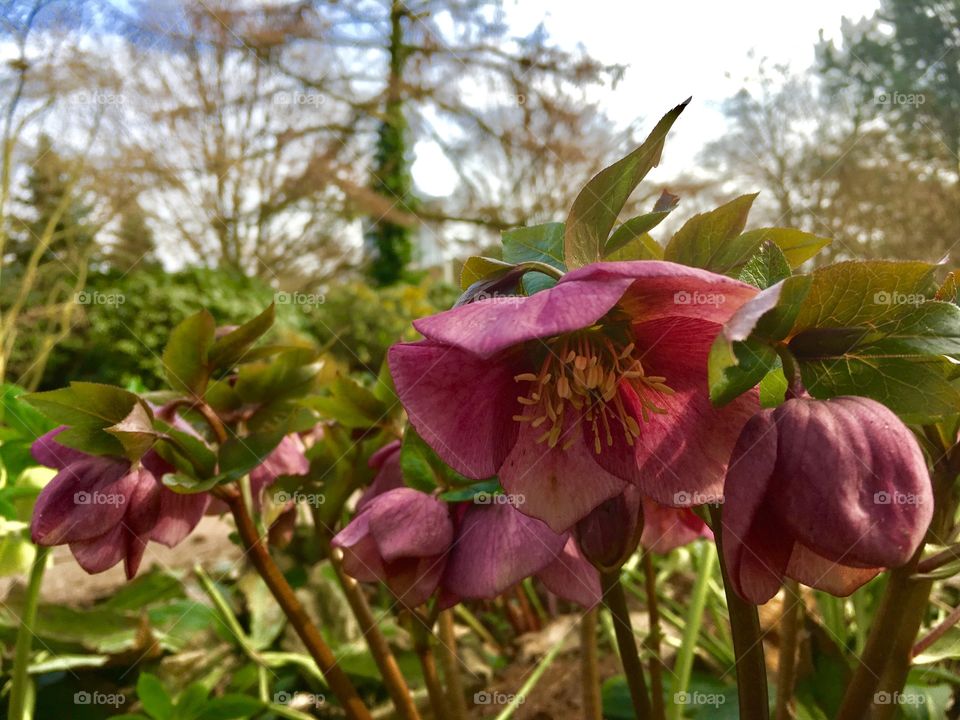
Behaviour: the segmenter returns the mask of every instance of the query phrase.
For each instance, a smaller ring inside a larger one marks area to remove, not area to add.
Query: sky
[[[722,100],[735,94],[756,71],[762,57],[772,64],[789,64],[794,71],[802,71],[814,63],[814,46],[822,29],[827,39],[838,39],[843,16],[856,20],[874,14],[879,0],[807,0],[798,3],[781,0],[673,0],[653,2],[638,0],[504,0],[507,24],[518,34],[528,34],[542,21],[556,44],[570,49],[581,43],[592,56],[604,62],[628,65],[625,77],[615,90],[606,88],[596,96],[612,119],[625,126],[640,117],[648,130],[664,112],[691,95],[693,100],[671,133],[658,174],[660,180],[676,176],[696,162],[697,154],[706,143],[722,135],[727,125],[721,111]],[[441,195],[453,184],[453,172],[437,149],[425,143],[418,146],[413,171],[418,187],[426,193]]]

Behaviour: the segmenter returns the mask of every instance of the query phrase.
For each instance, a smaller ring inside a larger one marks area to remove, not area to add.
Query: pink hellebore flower
[[[400,463],[401,441],[395,440],[382,447],[371,455],[368,463],[370,467],[377,470],[377,474],[358,502],[357,509],[359,511],[378,495],[393,489],[404,486]]]
[[[448,608],[463,599],[487,599],[495,597],[527,577],[535,576],[554,594],[589,608],[600,601],[601,593],[598,573],[583,557],[569,533],[557,534],[542,522],[519,511],[507,503],[481,504],[464,503],[462,514],[457,527],[457,536],[442,580],[441,605]]]
[[[364,582],[383,581],[400,602],[413,608],[427,601],[435,592],[445,567],[446,555],[453,541],[454,531],[447,503],[413,489],[404,487],[388,491],[373,498],[333,540],[332,545],[343,550],[343,569],[350,576]]]
[[[153,451],[149,451],[136,465],[123,458],[89,455],[56,442],[55,436],[66,428],[61,427],[43,435],[31,446],[32,455],[41,464],[60,471],[38,496],[31,524],[32,539],[39,545],[49,546],[67,544],[79,564],[89,573],[103,572],[123,560],[128,580],[135,575],[142,560],[148,541],[153,540],[173,548],[190,533],[202,517],[209,501],[207,494],[178,494],[162,485],[160,477],[173,469]]]
[[[742,598],[759,605],[775,595],[785,576],[838,596],[848,595],[885,568],[905,565],[922,541],[933,514],[932,488],[923,454],[909,429],[887,407],[863,397],[840,397],[823,401],[801,398],[790,399],[775,409],[762,411],[746,424],[734,450],[726,480],[721,547],[734,589]]]
[[[568,273],[553,287],[528,297],[488,298],[415,321],[424,341],[394,345],[387,356],[397,390],[415,428],[446,462],[466,476],[479,479],[497,475],[508,493],[526,496],[522,511],[547,523],[556,533],[565,531],[602,502],[622,492],[627,483],[635,483],[647,497],[674,506],[698,504],[704,496],[720,496],[728,457],[740,430],[757,406],[756,393],[748,394],[717,410],[709,402],[706,358],[712,342],[730,315],[758,292],[755,287],[706,271],[660,261],[595,263]]]

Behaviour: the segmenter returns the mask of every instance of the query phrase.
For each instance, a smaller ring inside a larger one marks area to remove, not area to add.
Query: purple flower
[[[382,447],[371,455],[368,463],[370,467],[377,470],[375,478],[364,492],[357,504],[357,511],[361,510],[375,497],[390,490],[404,486],[400,463],[401,447],[401,440],[395,440]]]
[[[566,274],[554,287],[527,297],[491,298],[458,307],[413,323],[426,340],[392,346],[388,358],[397,391],[416,430],[449,465],[468,477],[480,479],[498,475],[506,492],[526,497],[521,511],[546,522],[555,532],[565,532],[600,503],[621,493],[628,482],[637,485],[643,494],[665,505],[694,505],[696,497],[720,496],[729,454],[744,423],[758,408],[755,391],[718,410],[710,404],[706,374],[708,349],[729,315],[757,293],[756,288],[720,275],[663,261],[595,263]]]
[[[39,438],[31,448],[34,457],[40,464],[59,470],[57,474],[38,496],[31,524],[31,536],[37,544],[48,546],[67,544],[79,564],[89,573],[103,572],[123,560],[128,580],[135,575],[142,560],[148,541],[152,540],[172,547],[182,541],[197,524],[206,510],[210,498],[205,494],[177,494],[159,482],[163,474],[174,470],[151,449],[138,464],[122,458],[89,455],[57,443],[54,437],[66,428],[60,427]]]
[[[924,457],[910,430],[887,407],[863,397],[839,397],[824,401],[801,398],[790,399],[777,408],[759,413],[746,424],[734,450],[726,480],[722,535],[723,556],[736,592],[751,603],[762,604],[776,594],[785,576],[838,596],[848,595],[885,568],[906,564],[922,541],[933,514],[932,489]]]
[[[447,504],[427,494],[405,487],[388,491],[373,498],[333,540],[332,545],[342,550],[344,572],[358,580],[367,582],[380,581],[386,584],[399,601],[410,607],[422,604],[433,595],[443,574],[447,553],[453,541],[453,525]]]
[[[463,504],[456,537],[442,581],[441,604],[447,608],[462,599],[487,599],[495,597],[527,577],[535,576],[554,594],[590,608],[600,601],[599,573],[583,558],[569,533],[556,534],[543,522],[520,512],[508,503],[488,504]]]

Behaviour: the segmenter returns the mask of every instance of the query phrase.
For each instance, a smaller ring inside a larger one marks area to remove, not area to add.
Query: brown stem
[[[460,669],[460,661],[457,654],[457,643],[454,624],[453,611],[449,609],[440,612],[438,619],[440,644],[438,651],[446,682],[447,702],[453,720],[467,720],[468,714]]]
[[[429,628],[425,627],[420,619],[410,614],[411,632],[413,637],[415,650],[420,663],[431,706],[435,720],[445,719],[450,717],[446,695],[438,674],[434,655],[431,645],[432,632]]]
[[[960,606],[953,609],[941,623],[928,634],[914,645],[911,652],[913,658],[922,653],[945,634],[952,627],[960,621]]]
[[[403,720],[420,720],[420,716],[409,689],[396,660],[384,636],[358,583],[343,572],[340,558],[334,553],[329,553],[330,560],[348,603],[356,619],[396,710],[397,716]]]
[[[648,645],[652,653],[649,663],[651,682],[652,703],[653,717],[657,720],[665,720],[665,710],[663,696],[663,664],[661,656],[661,633],[659,607],[656,586],[656,574],[652,554],[644,551],[642,558],[645,580],[645,590],[649,621]]]
[[[640,660],[623,588],[620,579],[620,571],[618,569],[611,572],[601,572],[600,576],[604,603],[610,611],[612,616],[621,660],[634,708],[637,720],[649,720],[651,716],[651,706],[644,676],[643,664]]]
[[[796,657],[800,623],[803,612],[803,605],[798,582],[789,578],[784,584],[784,593],[780,624],[780,649],[778,666],[775,720],[789,720],[792,716],[791,707],[796,675]]]
[[[585,613],[580,620],[581,674],[581,683],[583,703],[583,720],[602,720],[602,707],[598,660],[597,629],[598,609],[594,607]]]
[[[228,505],[234,518],[238,533],[253,565],[262,578],[280,607],[323,674],[331,690],[343,707],[347,717],[353,720],[372,720],[371,715],[344,671],[338,665],[336,659],[270,555],[264,543],[264,538],[259,535],[239,493],[218,490],[214,493]]]

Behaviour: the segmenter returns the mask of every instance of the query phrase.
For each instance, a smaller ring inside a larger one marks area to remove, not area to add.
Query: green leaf
[[[575,199],[566,221],[563,246],[563,256],[566,266],[572,269],[600,260],[610,232],[630,195],[651,169],[659,164],[665,140],[670,129],[688,103],[689,99],[668,112],[658,123],[644,142],[630,154],[603,170],[591,179]]]
[[[768,373],[761,381],[759,386],[761,407],[768,408],[776,407],[784,402],[788,384],[781,367],[779,366]]]
[[[242,438],[232,436],[220,447],[218,468],[220,477],[228,477],[233,480],[238,479],[262,463],[267,456],[277,447],[283,436],[279,434],[269,433],[255,433]]]
[[[636,259],[662,259],[663,249],[648,235],[649,231],[658,225],[672,211],[668,210],[659,212],[653,212],[629,219],[617,228],[606,242],[603,252],[605,260],[636,240],[650,253],[650,257]]]
[[[176,472],[178,473],[168,473],[163,476],[161,480],[163,485],[172,491],[179,494],[195,494],[208,491],[225,481],[224,475],[218,474],[212,477],[203,479],[199,479],[187,474]]]
[[[739,279],[744,282],[751,284],[761,289],[765,289],[791,276],[791,269],[782,251],[773,243],[765,240],[759,249],[744,266],[740,272]]]
[[[154,450],[164,459],[184,474],[198,478],[208,478],[212,476],[216,467],[217,455],[200,439],[191,434],[163,425],[159,420],[157,424],[163,429],[163,435],[154,446]]]
[[[134,462],[138,461],[155,444],[160,434],[154,429],[152,413],[144,403],[138,401],[123,420],[105,429],[105,431],[117,438],[123,447],[125,457]]]
[[[438,497],[446,502],[459,502],[470,501],[479,494],[491,495],[502,493],[503,490],[498,479],[495,478],[473,483],[465,487],[461,487],[441,493]]]
[[[746,263],[757,247],[757,243],[750,240],[744,241],[742,234],[751,207],[758,194],[751,194],[741,196],[713,210],[695,215],[686,222],[669,241],[664,252],[663,259],[720,273],[735,273]]]
[[[123,456],[125,452],[123,444],[114,436],[107,433],[101,428],[82,425],[67,428],[56,436],[57,442],[68,447],[93,455],[108,456]]]
[[[180,694],[176,701],[175,716],[176,720],[196,720],[206,703],[209,694],[209,690],[202,682],[195,682],[186,687]]]
[[[737,397],[760,383],[767,374],[775,367],[778,360],[777,352],[772,346],[761,340],[751,339],[729,343],[721,334],[715,341],[711,349],[708,362],[708,375],[710,399],[717,406],[725,405]]]
[[[23,399],[58,424],[73,426],[84,426],[102,429],[120,422],[128,415],[138,401],[137,395],[114,386],[87,382],[71,382],[69,387],[51,391],[33,393],[23,396]]]
[[[460,284],[461,289],[465,290],[475,283],[490,277],[504,274],[514,267],[513,263],[481,256],[471,256],[466,261],[461,269]]]
[[[756,229],[745,232],[741,237],[744,243],[758,247],[765,242],[770,241],[777,245],[784,255],[788,264],[792,268],[797,268],[807,260],[813,257],[822,249],[831,243],[831,239],[822,237],[796,229],[773,227]]]
[[[0,424],[12,428],[18,435],[31,441],[57,426],[50,420],[42,413],[23,400],[24,390],[13,384],[0,384]]]
[[[213,316],[204,309],[185,319],[171,331],[169,339],[162,356],[165,372],[169,385],[176,390],[198,396],[202,395],[210,376],[209,355],[214,342],[215,330],[215,322]]]
[[[215,340],[209,352],[209,366],[214,369],[219,368],[231,368],[241,360],[253,344],[263,336],[273,325],[275,318],[275,306],[272,302],[269,307],[257,316],[223,336]]]
[[[564,223],[553,222],[529,227],[516,228],[502,233],[503,257],[507,263],[516,264],[527,262],[540,262],[566,272],[567,267],[563,259]],[[530,295],[554,285],[557,280],[545,274],[532,272],[524,275],[521,284],[526,294]]]
[[[149,673],[141,672],[137,682],[137,695],[145,710],[154,720],[170,720],[173,715],[174,706],[171,698],[157,677]]]
[[[245,403],[258,404],[266,404],[293,397],[299,397],[307,393],[313,386],[322,367],[318,352],[311,348],[298,348],[294,347],[279,353],[273,360],[266,362],[247,363],[240,366],[234,388],[237,394]]]
[[[327,417],[351,428],[370,428],[382,423],[388,414],[386,405],[377,398],[375,394],[351,378],[339,375],[329,386],[329,395],[311,397],[305,400],[305,404]]]
[[[445,464],[415,430],[412,425],[408,425],[404,434],[401,447],[401,469],[406,485],[428,493],[439,487],[451,485],[469,485],[475,482],[464,477]]]

